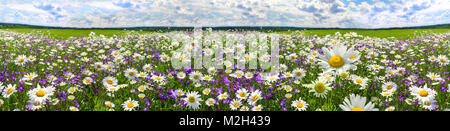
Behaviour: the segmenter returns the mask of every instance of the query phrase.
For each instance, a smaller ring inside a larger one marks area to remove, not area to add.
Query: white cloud
[[[450,23],[450,17],[448,14],[450,8],[445,5],[450,5],[449,0],[394,0],[391,2],[373,1],[327,0],[242,0],[238,1],[226,0],[130,0],[116,0],[112,1],[102,0],[60,1],[23,1],[5,0],[0,2],[0,13],[5,14],[0,17],[0,22],[6,22],[58,26],[83,27],[114,27],[137,26],[244,26],[289,26],[312,27],[357,27],[370,28],[404,26],[412,26],[447,23]],[[46,10],[44,8],[38,9],[39,5],[43,6],[49,5],[54,8]]]

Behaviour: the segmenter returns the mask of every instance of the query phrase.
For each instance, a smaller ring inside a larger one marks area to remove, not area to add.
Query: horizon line
[[[362,28],[342,27],[309,27],[293,26],[289,26],[269,25],[262,26],[242,25],[237,25],[231,26],[233,25],[212,26],[199,26],[197,27],[206,28],[227,28],[240,27],[261,28],[265,28],[269,27],[271,28],[275,27],[284,28],[292,28],[313,29],[376,29],[387,29],[416,28],[420,28],[438,26],[450,26],[450,23],[444,23],[442,24],[435,24],[425,25],[413,26],[393,27],[389,27],[369,28]],[[36,27],[53,28],[58,28],[79,29],[119,29],[140,28],[194,28],[197,26],[138,26],[118,27],[70,27],[58,26],[40,25],[30,24],[16,23],[0,22],[0,25],[15,25]]]

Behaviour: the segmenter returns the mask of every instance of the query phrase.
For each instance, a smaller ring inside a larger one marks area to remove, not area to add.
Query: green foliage
[[[319,37],[322,37],[328,35],[333,35],[337,32],[339,32],[343,34],[350,32],[355,32],[359,35],[374,37],[383,38],[396,37],[394,38],[400,40],[400,39],[404,40],[409,39],[415,36],[420,35],[424,35],[434,33],[443,33],[450,32],[450,29],[440,28],[438,29],[402,29],[382,30],[333,30],[306,30],[300,31],[301,34],[309,36],[313,36],[315,35]],[[288,34],[295,33],[295,31],[284,31],[280,33]]]
[[[71,37],[77,37],[75,38],[82,37],[88,37],[91,32],[95,32],[98,35],[103,35],[107,37],[110,37],[116,35],[124,35],[132,31],[128,30],[107,30],[97,29],[93,30],[75,29],[43,29],[23,28],[14,28],[12,29],[4,29],[2,30],[12,31],[20,33],[31,33],[48,35],[56,39],[68,39]],[[150,33],[152,32],[144,31],[137,31],[135,32],[142,33]]]

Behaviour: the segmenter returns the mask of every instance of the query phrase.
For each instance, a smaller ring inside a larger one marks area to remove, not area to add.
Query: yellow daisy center
[[[286,76],[289,77],[292,75],[290,73],[286,73]]]
[[[109,84],[113,84],[113,81],[112,80],[108,80],[107,83]]]
[[[324,92],[326,88],[325,89],[325,84],[321,82],[317,83],[316,83],[314,87],[314,90],[318,93],[323,93]]]
[[[389,89],[389,90],[393,88],[393,86],[391,85],[389,85],[385,88]]]
[[[188,99],[188,100],[190,103],[194,103],[195,102],[195,98],[192,96],[191,95]]]
[[[338,68],[343,66],[345,62],[343,58],[340,56],[334,56],[330,58],[329,61],[329,65],[335,68]]]
[[[346,73],[341,73],[341,77],[343,78],[347,78],[348,74]]]
[[[357,57],[355,55],[351,55],[349,58],[349,59],[353,59]]]
[[[11,94],[14,89],[13,88],[9,88],[7,91],[7,94]]]
[[[364,109],[360,107],[356,107],[352,108],[352,111],[364,111]]]
[[[241,97],[245,97],[246,94],[243,92],[242,92],[238,95]]]
[[[301,108],[305,105],[302,104],[304,103],[298,102],[296,106],[298,107],[296,108]]]
[[[259,97],[260,96],[256,95],[252,97],[252,101],[256,101]]]
[[[243,75],[241,73],[237,73],[237,77],[241,77]]]
[[[362,83],[362,80],[358,78],[357,80],[356,78],[356,82],[360,84]]]
[[[17,60],[20,62],[23,62],[25,60],[21,58],[22,59]]]
[[[135,105],[131,102],[130,101],[127,105],[128,108],[133,108],[134,106]]]
[[[45,96],[46,92],[42,90],[40,90],[36,92],[36,96],[41,97]]]
[[[421,90],[419,93],[420,96],[424,97],[428,96],[428,92],[425,90]]]

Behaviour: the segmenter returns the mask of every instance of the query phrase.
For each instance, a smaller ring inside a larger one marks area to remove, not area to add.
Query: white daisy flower
[[[129,100],[125,101],[122,105],[125,111],[130,111],[135,110],[136,107],[139,107],[138,101],[132,100],[131,101],[131,97]]]
[[[366,104],[366,97],[360,97],[359,95],[351,94],[349,98],[347,97],[345,98],[344,103],[339,105],[340,108],[345,111],[378,111],[378,109],[374,107],[375,105],[371,102],[370,102]]]
[[[301,96],[299,99],[292,102],[291,106],[295,108],[295,109],[299,111],[303,111],[307,109],[305,108],[307,108],[309,104],[308,104],[304,101],[301,99]]]
[[[319,79],[315,81],[311,84],[312,86],[311,90],[308,92],[313,92],[316,97],[319,97],[326,98],[326,95],[329,90],[331,90],[330,84],[326,82],[326,81],[322,79]]]
[[[353,50],[353,47],[347,49],[347,47],[342,45],[343,46],[334,45],[331,49],[327,48],[322,48],[324,55],[319,56],[319,57],[321,68],[323,68],[327,70],[340,70],[344,68],[353,69],[357,68],[356,67],[356,66],[352,64],[352,63],[356,61],[358,59],[349,59],[351,56],[356,54],[356,51]]]
[[[44,88],[40,88],[42,87],[38,84],[37,83],[37,87],[32,89],[27,92],[27,93],[31,100],[42,102],[44,102],[44,101],[49,99],[54,93],[55,88],[53,86],[49,86]]]
[[[204,101],[199,97],[201,96],[197,94],[199,93],[195,91],[187,93],[186,94],[186,98],[184,98],[185,105],[186,103],[187,105],[187,106],[195,110],[195,109],[199,109],[201,104],[199,103],[202,101]]]
[[[5,98],[9,98],[14,92],[18,92],[17,91],[15,83],[14,85],[10,84],[8,84],[4,90],[3,89],[2,96]]]

